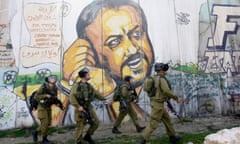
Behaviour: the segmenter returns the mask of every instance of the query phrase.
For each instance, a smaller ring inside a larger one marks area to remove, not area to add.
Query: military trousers
[[[176,134],[171,121],[170,117],[168,113],[164,108],[164,103],[162,102],[155,101],[151,101],[151,106],[152,110],[150,116],[151,119],[150,120],[147,126],[142,133],[142,137],[149,142],[151,135],[158,126],[161,121],[162,121],[165,126],[168,136],[175,136],[175,134]]]
[[[137,116],[134,110],[131,106],[132,105],[128,104],[128,108],[127,109],[121,106],[120,105],[119,111],[120,111],[118,116],[114,124],[114,127],[119,127],[119,126],[124,118],[126,118],[124,117],[128,114],[132,120],[135,126],[139,126],[139,124],[137,120]]]
[[[40,121],[40,125],[37,129],[38,132],[42,132],[41,133],[43,137],[47,137],[48,135],[48,131],[49,127],[51,124],[51,109],[49,108],[45,109],[42,109],[38,110],[38,117]]]
[[[80,115],[81,111],[80,113],[77,109],[75,109],[75,113],[76,129],[76,140],[77,142],[81,142],[83,134],[84,128],[87,124],[86,121],[87,121],[86,117],[80,117]],[[89,111],[93,120],[93,122],[88,129],[86,133],[86,134],[91,135],[93,135],[95,131],[98,127],[99,125],[99,121],[97,116],[93,108],[91,108],[93,107],[89,108]]]

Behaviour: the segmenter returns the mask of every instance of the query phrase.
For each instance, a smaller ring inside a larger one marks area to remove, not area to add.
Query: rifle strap
[[[86,82],[87,86],[88,96],[87,95],[88,99],[87,97],[88,101],[85,100],[86,96],[84,95],[81,97],[77,97],[77,100],[80,105],[83,106],[83,104],[87,104],[90,100],[91,102],[91,97],[88,95],[92,95],[88,93],[91,92],[90,84]],[[81,92],[82,94],[84,90],[82,85],[84,84],[80,81],[79,83],[78,81],[78,84],[77,91]]]
[[[163,91],[161,87],[161,80],[159,79],[164,78],[162,79],[166,80],[167,84],[171,91],[171,86],[169,82],[165,76],[158,75],[160,76],[158,76],[159,80],[158,78],[159,84],[158,86],[160,90],[163,94]],[[168,99],[167,96],[166,98]],[[156,86],[155,85],[155,87],[156,87]]]
[[[172,89],[170,83],[165,76],[159,76],[159,84],[161,85],[161,79],[160,81],[161,78],[165,79],[167,83],[169,88],[170,88],[170,91]],[[162,90],[160,86],[160,88],[161,92]]]

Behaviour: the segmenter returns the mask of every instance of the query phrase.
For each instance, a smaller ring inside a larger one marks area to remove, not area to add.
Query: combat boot
[[[35,129],[34,131],[32,131],[33,142],[37,142],[38,140],[38,133]]]
[[[121,134],[122,132],[118,130],[118,128],[117,127],[113,127],[112,129],[112,133],[117,134]]]
[[[46,138],[48,137],[43,137],[42,142],[42,144],[51,144],[51,142]]]
[[[146,144],[146,140],[142,138],[143,139],[141,139],[139,144]]]
[[[143,131],[146,127],[144,126],[142,127],[138,125],[136,126],[136,130],[138,133]]]
[[[170,144],[177,144],[181,139],[181,137],[179,136],[170,136],[169,138]]]
[[[89,134],[86,134],[83,139],[87,141],[88,141],[89,144],[95,144],[94,140],[93,140]]]

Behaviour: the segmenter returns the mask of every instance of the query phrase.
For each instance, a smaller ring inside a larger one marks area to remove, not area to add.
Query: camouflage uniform
[[[38,117],[40,121],[40,125],[37,129],[38,132],[41,132],[43,139],[48,137],[48,126],[51,125],[51,106],[48,102],[48,98],[46,98],[47,93],[48,95],[47,91],[54,95],[52,96],[57,96],[57,87],[55,86],[54,85],[51,89],[46,82],[38,89],[34,98],[38,101],[38,108],[37,106],[38,113]]]
[[[166,128],[167,133],[170,137],[174,137],[176,133],[171,122],[170,117],[168,113],[164,108],[164,102],[169,99],[172,98],[177,101],[178,99],[178,97],[172,92],[169,84],[165,76],[161,76],[157,75],[159,76],[155,76],[154,80],[156,91],[156,92],[155,96],[151,97],[150,98],[150,103],[152,110],[150,115],[151,119],[149,122],[149,123],[145,130],[143,131],[142,136],[146,141],[149,141],[150,137],[153,132],[158,126],[158,124],[162,121],[164,124]]]
[[[145,127],[141,127],[140,128],[139,123],[137,119],[137,116],[134,110],[131,105],[131,101],[132,103],[137,97],[137,95],[134,95],[134,90],[131,85],[126,82],[120,86],[120,90],[122,95],[120,102],[119,110],[120,112],[117,119],[116,120],[114,124],[113,131],[113,133],[122,133],[117,129],[126,115],[128,114],[131,118],[135,126],[136,126],[137,132],[141,132]]]
[[[90,114],[93,120],[93,123],[92,123],[87,131],[86,135],[90,135],[89,136],[93,135],[95,131],[98,127],[99,125],[99,121],[97,116],[92,106],[91,107],[91,102],[96,98],[101,100],[105,100],[105,98],[88,83],[86,82],[87,83],[78,82],[80,83],[75,83],[71,90],[70,98],[70,102],[75,108],[75,118],[74,116],[76,123],[76,141],[79,143],[81,143],[84,127],[86,125],[86,121],[87,121],[86,117],[82,117],[83,113],[78,110],[79,107],[81,106],[89,109]]]

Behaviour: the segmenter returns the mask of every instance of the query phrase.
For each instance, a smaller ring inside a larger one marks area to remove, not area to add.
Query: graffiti
[[[6,24],[0,24],[0,43],[2,43],[3,37],[5,32]]]
[[[26,67],[30,67],[35,66],[39,64],[50,62],[57,64],[59,64],[60,58],[60,53],[59,48],[61,45],[61,40],[62,38],[60,25],[61,19],[60,15],[61,11],[61,3],[41,4],[34,3],[30,3],[25,5],[24,10],[24,19],[26,23],[27,29],[29,31],[30,37],[30,42],[28,46],[25,46],[21,47],[21,49],[20,53],[21,53],[20,57],[22,64]],[[38,61],[31,61],[34,59],[38,59]]]
[[[232,73],[239,73],[238,65],[239,65],[237,60],[238,60],[240,55],[239,51],[205,51],[205,55],[207,59],[205,65],[201,65],[203,66],[200,68],[204,68],[201,70],[207,73],[214,72],[212,73],[224,72],[228,72],[228,71]]]
[[[9,85],[13,84],[16,80],[17,72],[15,71],[6,71],[5,73],[4,71],[3,78],[4,84]]]
[[[60,46],[61,38],[60,27],[59,10],[59,6],[61,5],[55,4],[50,4],[46,5],[40,4],[26,4],[24,10],[24,19],[25,17],[26,24],[31,35],[31,38],[30,45],[34,47],[53,47]],[[28,12],[32,10],[32,9],[36,9],[30,13]]]
[[[236,34],[237,32],[239,23],[235,20],[240,18],[240,12],[239,14],[240,9],[240,5],[228,5],[214,4],[212,8],[212,13],[211,15],[216,17],[215,28],[214,34],[213,37],[210,37],[208,43],[208,48],[214,48],[221,49],[225,49],[227,40],[227,37],[231,34]]]
[[[9,34],[9,27],[8,23],[9,25],[8,18],[8,1],[1,1],[0,4],[1,2],[0,13],[0,48],[6,48],[7,39]]]
[[[42,81],[43,80],[48,76],[51,74],[51,70],[47,68],[43,68],[45,69],[40,69],[36,71],[37,79],[38,81]]]
[[[11,106],[12,106],[16,103],[13,103],[10,107],[6,108],[3,106],[0,110],[1,114],[0,112],[1,118],[0,116],[1,120],[6,120],[10,118],[11,118],[12,114],[13,116],[13,111],[11,110]]]
[[[149,8],[151,1],[147,0],[148,5],[140,5],[138,1],[122,0],[117,2],[108,0],[103,4],[98,1],[80,1],[59,2],[48,0],[48,2],[37,1],[33,2],[23,1],[16,1],[16,9],[8,6],[0,11],[0,75],[4,88],[0,87],[0,129],[4,129],[31,124],[33,120],[27,106],[28,99],[32,92],[45,82],[45,77],[55,73],[58,77],[59,98],[68,108],[66,112],[60,113],[58,108],[54,107],[53,119],[55,124],[61,123],[68,124],[74,124],[74,110],[69,103],[69,95],[72,85],[80,80],[78,76],[79,70],[86,66],[90,69],[91,80],[89,82],[106,97],[107,101],[112,101],[112,93],[115,87],[120,84],[123,77],[129,75],[134,76],[134,85],[139,96],[139,101],[134,107],[139,117],[146,116],[151,112],[149,100],[142,88],[143,79],[153,73],[153,64],[157,61],[162,62],[171,61],[171,70],[167,74],[174,91],[184,102],[180,104],[174,103],[178,112],[183,116],[209,116],[224,113],[223,107],[228,109],[229,101],[237,111],[239,107],[240,71],[240,5],[239,1],[224,1],[210,0],[210,4],[205,2],[199,3],[199,9],[196,4],[190,12],[187,5],[175,5],[178,11],[174,16],[173,12],[161,14],[161,12],[172,9],[169,2],[167,7],[157,8],[153,7]],[[104,102],[94,101],[92,104],[95,109],[100,120],[105,122],[114,121],[118,113],[118,103],[108,104]],[[23,83],[27,81],[26,96],[22,94]],[[180,37],[178,37],[187,34],[186,41]],[[165,3],[162,1],[156,1],[160,5]],[[176,30],[176,25],[181,25]],[[191,52],[185,54],[185,50]],[[13,15],[8,15],[14,11]],[[196,44],[199,44],[198,50]]]
[[[176,20],[178,24],[183,25],[187,25],[191,22],[190,21],[188,17],[190,16],[190,14],[182,12],[178,13],[176,13]]]
[[[16,103],[16,96],[10,91],[6,88],[4,87],[0,87],[0,94],[1,92],[0,101],[0,129],[3,129],[9,127],[14,127],[15,125],[15,119]]]
[[[206,73],[226,73],[230,76],[240,73],[240,57],[239,49],[240,51],[239,42],[239,34],[240,34],[238,29],[239,25],[240,15],[238,12],[240,11],[240,5],[218,4],[213,4],[211,8],[212,10],[210,14],[211,17],[210,22],[215,29],[208,29],[204,32],[209,36],[202,38],[202,42],[206,42],[206,49],[201,56],[201,60],[199,62],[199,70]],[[201,26],[205,28],[207,24],[203,23],[199,25],[201,29]],[[202,48],[205,46],[201,47]]]
[[[21,107],[20,110],[16,115],[17,118],[27,118],[29,115],[29,111],[28,113],[27,109],[24,108],[26,107]]]
[[[14,58],[13,52],[12,49],[0,49],[0,67],[11,67],[13,66],[15,61]]]
[[[216,75],[212,74],[204,74],[200,75],[175,71],[175,72],[172,73],[168,75],[170,81],[172,86],[173,86],[173,89],[180,98],[182,98],[184,103],[180,106],[180,113],[187,113],[187,115],[199,115],[206,115],[210,113],[219,113],[218,109],[219,105],[215,99],[215,97],[220,97],[219,92],[220,90],[221,92],[221,88],[219,85],[219,78],[217,74]],[[184,112],[181,110],[185,110]]]

